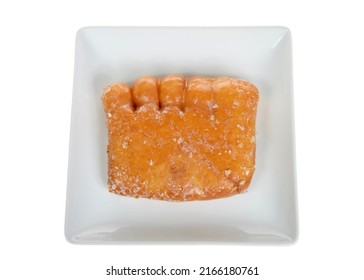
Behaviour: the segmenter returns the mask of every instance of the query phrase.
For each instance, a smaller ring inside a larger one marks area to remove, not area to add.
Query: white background
[[[108,279],[104,271],[111,266],[152,267],[164,266],[197,268],[201,266],[258,266],[261,276],[254,279],[363,279],[364,225],[363,138],[364,53],[363,10],[359,5],[360,1],[159,1],[69,1],[0,1],[0,85],[1,91],[0,136],[0,279]],[[294,79],[299,217],[299,241],[293,246],[80,246],[68,244],[64,237],[64,221],[67,169],[75,33],[80,27],[93,25],[138,26],[155,25],[282,25],[290,28],[293,40]]]

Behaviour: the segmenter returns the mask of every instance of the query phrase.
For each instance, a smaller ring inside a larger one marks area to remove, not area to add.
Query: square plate
[[[291,36],[289,30],[283,27],[231,27],[227,28],[157,27],[86,27],[78,31],[76,41],[75,67],[70,144],[65,230],[66,239],[72,243],[100,244],[147,243],[211,243],[274,244],[293,243],[297,237],[297,220],[293,115]],[[237,77],[251,82],[257,86],[260,92],[257,119],[257,150],[256,171],[247,193],[217,200],[185,202],[180,203],[123,197],[107,192],[107,132],[105,116],[100,98],[104,88],[108,85],[120,81],[132,84],[135,79],[144,75],[162,76],[178,72],[186,76],[196,75]]]

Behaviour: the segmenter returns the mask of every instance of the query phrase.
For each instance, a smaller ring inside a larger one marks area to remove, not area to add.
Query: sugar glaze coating
[[[105,89],[102,99],[107,120],[109,141],[108,146],[108,183],[109,191],[120,195],[174,201],[205,200],[230,196],[245,191],[250,184],[255,168],[255,121],[259,96],[257,88],[248,82],[235,78],[184,77],[180,75],[170,75],[159,79],[148,76],[137,79],[132,87],[124,83],[117,83],[109,86]]]

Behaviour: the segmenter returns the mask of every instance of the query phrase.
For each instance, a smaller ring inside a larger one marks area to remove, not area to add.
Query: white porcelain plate
[[[282,244],[295,242],[297,236],[297,218],[295,174],[291,41],[289,29],[281,27],[185,28],[181,27],[86,27],[77,32],[70,146],[65,231],[66,239],[72,243],[102,244],[149,243],[182,243]],[[107,189],[107,133],[105,117],[100,99],[104,87],[109,84],[122,81],[131,84],[137,78],[144,75],[163,76],[172,73],[179,73],[184,75],[229,76],[244,79],[256,85],[261,93],[257,118],[257,156],[256,171],[247,193],[217,200],[186,202],[179,203],[124,197],[109,193]]]

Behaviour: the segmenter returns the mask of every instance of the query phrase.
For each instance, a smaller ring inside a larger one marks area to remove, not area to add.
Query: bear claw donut
[[[137,79],[132,87],[124,83],[117,83],[107,87],[101,97],[106,115],[108,131],[108,191],[119,195],[173,201],[207,200],[231,196],[246,191],[252,179],[255,169],[255,122],[259,96],[257,88],[250,83],[239,79],[223,77],[219,78],[202,77],[198,76],[186,78],[181,75],[171,75],[161,78],[147,76]]]

